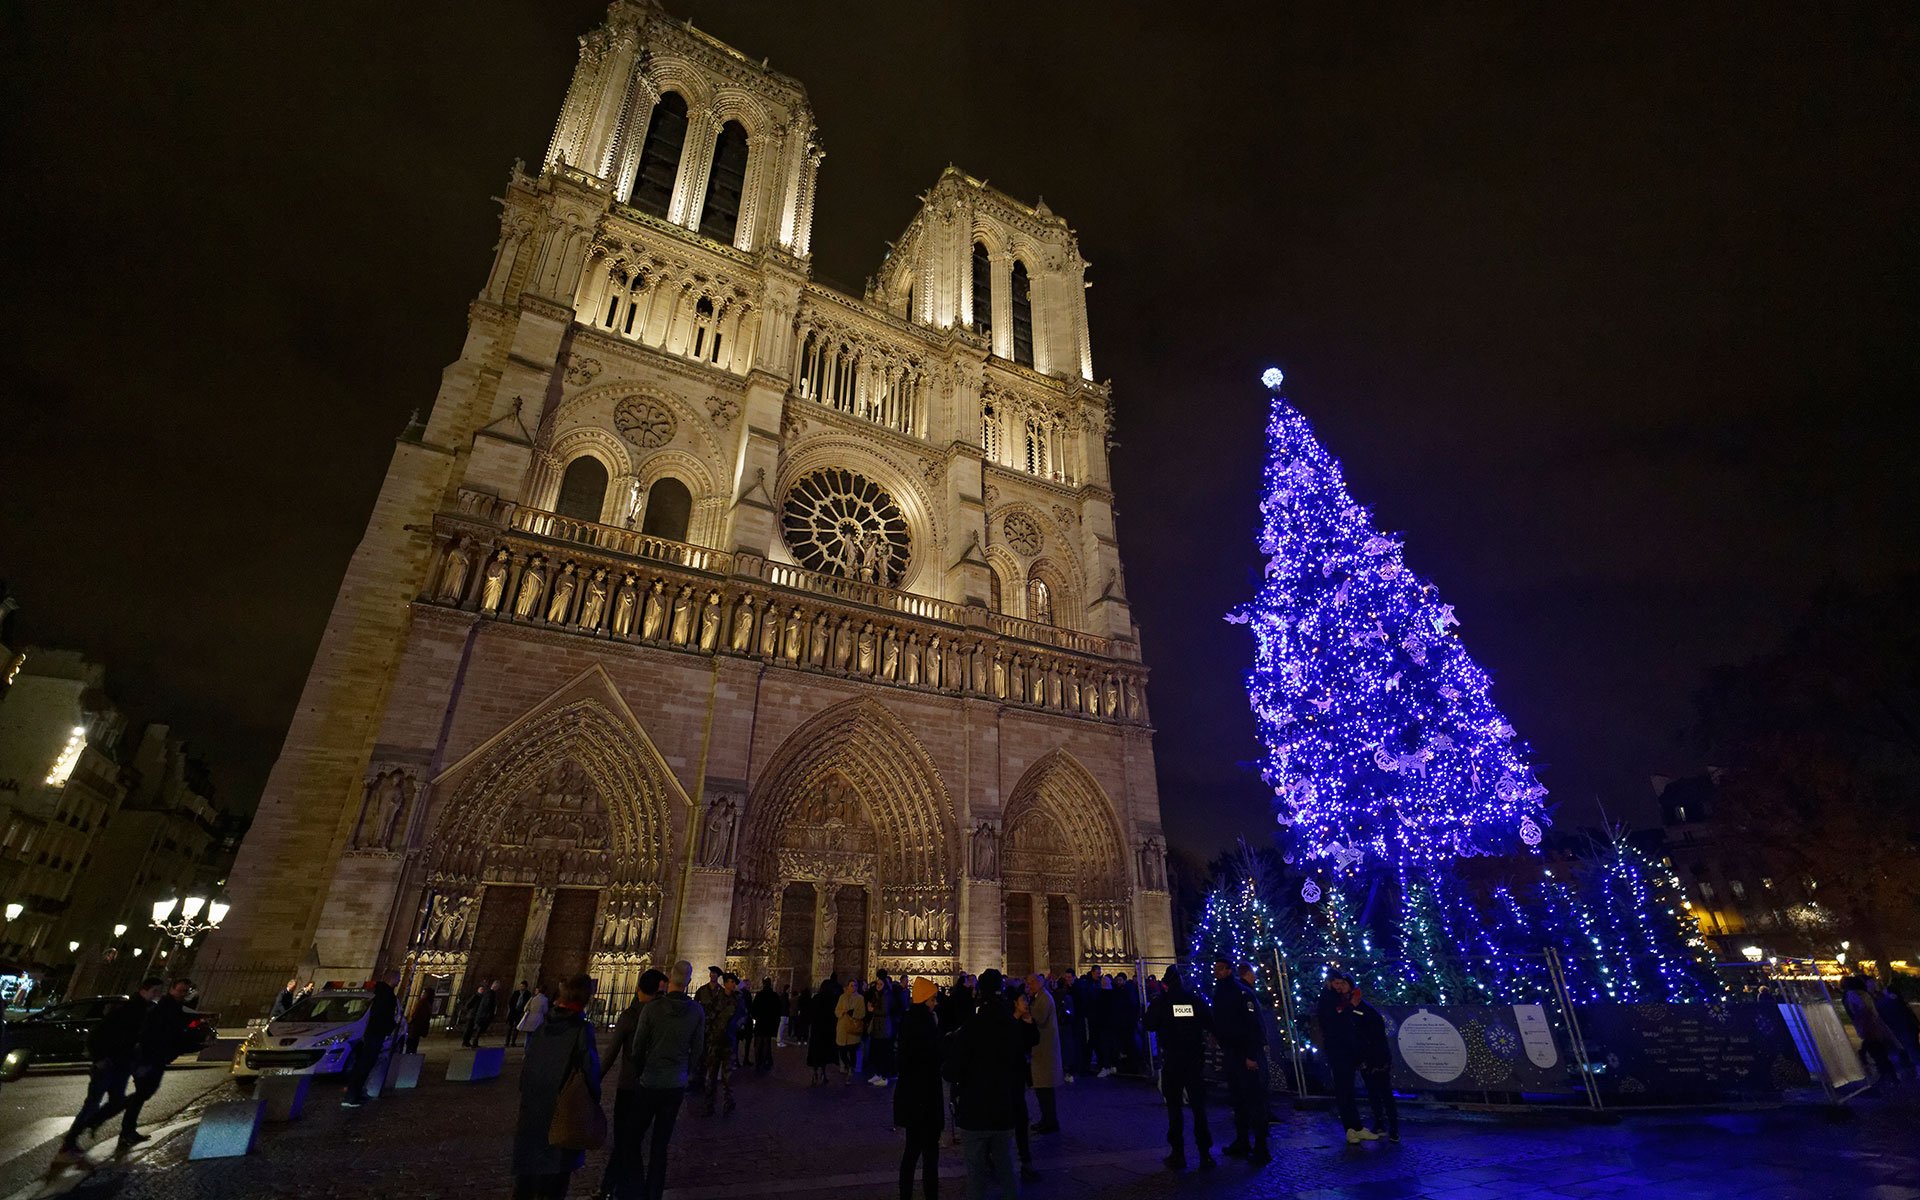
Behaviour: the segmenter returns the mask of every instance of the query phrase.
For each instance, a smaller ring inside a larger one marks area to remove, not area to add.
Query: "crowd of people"
[[[1268,1163],[1267,1032],[1249,966],[1221,960],[1206,994],[1187,986],[1176,967],[1138,987],[1122,973],[1108,978],[1098,970],[1008,977],[997,970],[958,975],[944,987],[929,979],[896,980],[883,969],[869,982],[825,978],[816,989],[780,990],[767,978],[756,991],[716,965],[692,992],[694,967],[683,960],[666,973],[649,969],[612,1026],[603,1061],[589,1019],[593,982],[583,975],[563,984],[543,1020],[529,1028],[513,1159],[516,1197],[564,1196],[586,1153],[556,1136],[568,1087],[583,1086],[598,1105],[604,1081],[613,1081],[613,1114],[600,1195],[618,1200],[658,1200],[664,1190],[673,1132],[684,1103],[695,1096],[708,1116],[734,1112],[733,1073],[770,1070],[776,1046],[803,1046],[813,1085],[893,1087],[891,1122],[903,1137],[899,1194],[937,1200],[941,1145],[961,1148],[971,1200],[994,1188],[1014,1200],[1022,1182],[1036,1179],[1031,1140],[1062,1130],[1058,1089],[1076,1078],[1152,1068],[1142,1033],[1156,1034],[1162,1093],[1168,1109],[1168,1168],[1187,1167],[1188,1122],[1199,1167],[1216,1167],[1207,1115],[1207,1057],[1210,1037],[1222,1048],[1235,1136],[1222,1153]],[[1384,1043],[1384,1025],[1354,989],[1337,1013],[1373,1096],[1371,1046]]]

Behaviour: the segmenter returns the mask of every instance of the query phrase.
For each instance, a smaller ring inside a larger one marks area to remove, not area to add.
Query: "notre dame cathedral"
[[[645,967],[683,957],[785,982],[900,972],[1112,966],[1174,953],[1145,679],[1115,538],[1107,455],[1111,396],[1093,380],[1081,254],[1065,220],[947,168],[860,298],[810,281],[810,228],[822,151],[803,86],[668,15],[650,0],[614,0],[604,26],[588,34],[541,166],[511,172],[491,267],[427,421],[400,438],[232,879],[233,916],[200,957],[203,985],[220,1004],[263,1003],[289,975],[358,980],[387,965],[445,985],[589,973],[622,997]]]

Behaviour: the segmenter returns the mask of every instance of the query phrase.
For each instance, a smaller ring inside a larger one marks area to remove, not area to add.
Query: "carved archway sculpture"
[[[414,924],[408,932],[407,955],[425,972],[463,975],[472,955],[487,887],[531,889],[533,900],[520,960],[537,959],[546,928],[542,914],[560,888],[584,902],[597,895],[590,936],[591,970],[606,986],[629,987],[672,931],[662,928],[672,846],[690,804],[663,760],[602,674],[603,689],[570,685],[438,777],[420,859],[424,869]]]
[[[1077,963],[1131,961],[1133,944],[1130,925],[1128,860],[1113,806],[1098,783],[1075,757],[1058,749],[1038,760],[1017,783],[1006,806],[1004,821],[1003,880],[1007,894],[1030,894],[1043,905],[1048,897],[1063,897],[1073,911]]]
[[[871,899],[865,963],[921,973],[952,971],[957,949],[959,864],[954,806],[929,756],[902,721],[876,702],[862,699],[829,708],[789,735],[753,789],[741,839],[729,957],[757,975],[766,972],[781,941],[781,895],[789,883],[813,883],[825,896],[847,884],[868,888]]]

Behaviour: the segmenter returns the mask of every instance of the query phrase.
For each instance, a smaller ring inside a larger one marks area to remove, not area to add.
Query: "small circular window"
[[[782,518],[784,538],[798,561],[808,569],[863,582],[896,587],[905,574],[912,546],[908,525],[900,506],[885,490],[855,472],[834,468],[814,472],[798,480],[788,492]]]

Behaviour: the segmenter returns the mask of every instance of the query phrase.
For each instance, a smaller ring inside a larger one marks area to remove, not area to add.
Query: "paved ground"
[[[0,1084],[0,1197],[10,1197],[40,1175],[84,1097],[86,1076],[82,1070],[33,1071],[15,1082]],[[213,1089],[225,1087],[228,1066],[184,1064],[172,1068],[141,1114],[148,1129],[161,1125]]]
[[[1560,1116],[1487,1118],[1437,1111],[1409,1113],[1403,1142],[1347,1147],[1327,1113],[1293,1114],[1274,1127],[1275,1162],[1261,1171],[1228,1159],[1214,1173],[1165,1171],[1162,1111],[1146,1083],[1085,1079],[1062,1092],[1063,1134],[1034,1140],[1043,1180],[1024,1189],[1028,1200],[1154,1200],[1221,1195],[1276,1200],[1504,1200],[1528,1196],[1618,1196],[1649,1200],[1719,1197],[1920,1200],[1920,1090],[1909,1085],[1852,1105],[1851,1119],[1836,1123],[1805,1109],[1714,1115],[1648,1115],[1597,1125]],[[450,1040],[435,1038],[425,1084],[353,1111],[337,1107],[337,1088],[318,1093],[300,1123],[268,1129],[256,1154],[244,1160],[188,1162],[185,1134],[162,1138],[135,1160],[68,1185],[75,1200],[109,1196],[129,1200],[249,1200],[283,1197],[472,1198],[505,1195],[519,1051],[511,1051],[506,1078],[481,1084],[448,1084],[440,1078]],[[738,1077],[739,1111],[730,1117],[701,1118],[696,1098],[682,1116],[669,1181],[669,1200],[894,1195],[899,1137],[888,1129],[889,1092],[862,1084],[809,1090],[797,1049],[788,1049],[771,1078]],[[958,1149],[944,1148],[941,1174],[949,1196],[961,1196]],[[575,1196],[591,1196],[601,1165],[596,1155],[575,1181]],[[208,1090],[201,1102],[232,1098],[229,1083]],[[15,1192],[5,1200],[50,1194],[44,1189]]]

